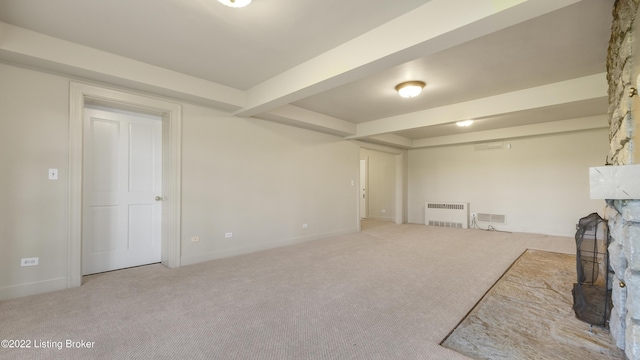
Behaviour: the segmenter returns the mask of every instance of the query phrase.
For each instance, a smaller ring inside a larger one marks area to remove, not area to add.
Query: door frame
[[[70,85],[69,132],[69,185],[68,264],[67,273],[68,287],[76,287],[82,284],[82,233],[83,143],[84,103],[89,103],[118,109],[158,115],[162,118],[163,133],[162,138],[163,167],[162,174],[162,186],[163,192],[161,242],[161,263],[170,268],[180,267],[181,198],[181,105],[176,103],[98,86],[72,81]]]
[[[395,220],[395,224],[404,224],[408,222],[408,150],[356,140],[356,144],[358,144],[360,149],[366,149],[389,153],[395,155]],[[361,232],[360,222],[359,201],[358,203],[358,226],[357,230]],[[370,176],[367,176],[368,183]],[[367,170],[369,165],[367,161]],[[358,163],[358,170],[359,168],[359,161]]]
[[[369,158],[368,156],[364,159],[360,159],[359,183],[360,191],[364,193],[364,201],[362,197],[363,194],[361,193],[359,197],[359,208],[360,220],[368,218],[368,182],[369,178],[368,173],[368,166]],[[362,189],[363,177],[364,175],[364,189]],[[365,202],[363,207],[362,202]]]

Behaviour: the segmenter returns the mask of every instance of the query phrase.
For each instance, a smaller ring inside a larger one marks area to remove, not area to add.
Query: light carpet
[[[31,340],[31,349],[0,349],[0,359],[380,359],[470,359],[439,344],[519,256],[527,248],[575,254],[573,238],[531,234],[515,234],[365,221],[361,232],[172,269],[156,264],[86,277],[82,287],[0,302],[0,339]],[[35,342],[56,344],[67,340],[93,342],[92,349],[54,348],[33,348]]]

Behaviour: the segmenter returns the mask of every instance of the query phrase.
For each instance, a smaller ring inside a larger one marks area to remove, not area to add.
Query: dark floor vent
[[[575,237],[576,245],[576,258],[577,280],[572,291],[574,303],[573,308],[577,318],[590,324],[606,327],[610,316],[611,306],[611,286],[610,275],[614,273],[610,268],[608,258],[608,250],[609,240],[607,222],[595,212],[579,220]]]

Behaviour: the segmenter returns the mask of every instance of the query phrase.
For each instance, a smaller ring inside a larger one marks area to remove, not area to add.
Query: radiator
[[[469,203],[434,202],[425,202],[425,225],[459,228],[468,228],[469,224]]]

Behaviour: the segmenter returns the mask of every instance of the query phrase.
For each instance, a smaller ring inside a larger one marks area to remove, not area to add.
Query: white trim
[[[9,286],[0,288],[0,301],[49,292],[64,289],[67,285],[67,278],[63,277],[51,279]]]
[[[370,216],[366,219],[368,220],[377,221],[381,221],[393,223],[398,224],[395,217],[375,216]]]
[[[182,258],[182,265],[190,265],[212,260],[252,253],[259,251],[265,250],[312,241],[326,239],[331,237],[349,234],[357,232],[356,227],[352,228],[334,231],[326,233],[310,235],[275,241],[267,243],[216,251],[193,255]]]
[[[408,199],[407,195],[408,191],[408,174],[407,169],[408,155],[407,151],[405,151],[395,156],[396,183],[395,192],[395,199],[396,215],[394,220],[396,224],[403,224],[408,222]]]
[[[161,115],[163,120],[163,197],[162,230],[162,263],[168,267],[180,267],[181,198],[181,105],[158,99],[72,81],[70,85],[69,151],[69,225],[67,282],[68,287],[80,286],[82,281],[81,261],[82,231],[82,167],[83,145],[83,108],[86,100],[102,105],[157,114]]]

